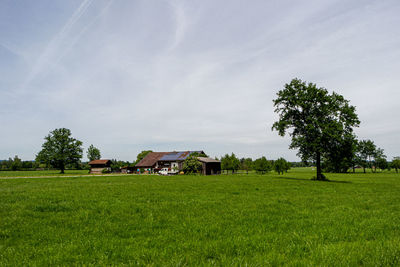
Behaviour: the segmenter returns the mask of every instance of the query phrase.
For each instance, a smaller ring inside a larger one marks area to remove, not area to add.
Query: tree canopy
[[[254,163],[254,169],[259,173],[263,174],[267,172],[271,171],[272,167],[271,163],[270,163],[264,156],[260,158],[255,160]]]
[[[36,159],[38,161],[50,165],[55,168],[60,169],[61,173],[64,173],[65,167],[67,164],[71,164],[78,163],[82,157],[83,150],[82,149],[82,142],[72,137],[71,136],[71,130],[64,128],[60,128],[52,131],[49,135],[45,137],[45,141],[42,146],[42,150],[37,154]]]
[[[395,169],[397,174],[398,170],[399,168],[400,170],[400,157],[396,157],[392,160],[391,165],[391,167]]]
[[[101,154],[99,149],[93,146],[93,144],[91,144],[87,150],[87,156],[89,160],[90,161],[97,160],[101,158]]]
[[[278,174],[282,174],[286,171],[287,172],[290,168],[290,163],[288,162],[283,158],[278,158],[280,159],[275,160],[273,166],[276,172],[278,172]]]
[[[233,152],[231,155],[226,154],[225,156],[221,158],[221,168],[224,170],[231,170],[232,172],[233,173],[240,168],[240,161]]]
[[[334,92],[330,94],[325,88],[318,88],[314,83],[307,83],[299,79],[293,79],[290,83],[285,84],[284,88],[277,93],[277,97],[274,101],[275,112],[279,114],[279,120],[273,124],[272,129],[278,131],[279,135],[284,136],[288,130],[292,130],[289,134],[292,139],[289,147],[292,149],[298,149],[298,154],[304,161],[309,160],[315,161],[317,169],[316,180],[324,180],[321,169],[321,157],[329,158],[332,151],[347,138],[353,135],[353,127],[357,127],[360,123],[355,112],[355,107],[350,105],[348,100],[344,99],[344,97]]]
[[[193,153],[184,160],[182,169],[185,174],[195,174],[199,172],[201,170],[202,166],[202,165],[197,158],[200,155],[197,153]]]

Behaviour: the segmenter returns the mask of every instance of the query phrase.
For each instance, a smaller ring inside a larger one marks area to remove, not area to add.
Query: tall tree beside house
[[[199,173],[202,167],[202,165],[197,158],[199,156],[197,153],[193,153],[185,159],[183,163],[182,171],[186,174],[194,174]]]
[[[137,156],[136,162],[135,160],[134,164],[135,165],[141,161],[146,155],[154,151],[150,150],[143,150],[145,151],[141,151]]]
[[[89,160],[90,161],[97,160],[101,158],[101,154],[99,149],[93,146],[93,144],[91,144],[87,150],[87,156]]]
[[[312,160],[316,162],[317,171],[316,180],[326,180],[322,174],[321,163],[321,157],[329,158],[329,154],[334,148],[337,143],[342,141],[347,136],[353,134],[353,127],[357,127],[360,123],[355,112],[355,107],[350,105],[348,100],[336,93],[329,94],[327,90],[323,88],[318,88],[314,83],[307,83],[299,79],[294,79],[277,93],[277,97],[274,101],[275,112],[279,114],[279,120],[273,124],[272,129],[278,131],[279,135],[283,136],[290,130],[290,135],[292,140],[289,148],[294,149],[298,149],[298,154],[304,161],[308,160]]]
[[[76,139],[71,136],[71,130],[64,128],[60,128],[52,131],[49,135],[45,137],[45,141],[42,146],[42,150],[38,153],[36,157],[36,161],[50,165],[55,168],[60,169],[61,173],[64,173],[65,168],[67,164],[73,164],[79,162],[82,157],[83,150],[81,146],[82,146],[82,142]]]

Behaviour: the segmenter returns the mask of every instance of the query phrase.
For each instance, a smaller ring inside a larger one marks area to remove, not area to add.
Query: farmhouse
[[[103,170],[106,170],[111,171],[111,160],[107,159],[101,159],[99,160],[94,160],[89,162],[88,164],[90,165],[91,169],[90,168],[90,173],[98,174],[103,172]]]
[[[174,151],[172,152],[151,152],[148,154],[137,164],[134,166],[139,170],[143,170],[150,173],[155,173],[159,172],[163,168],[167,168],[171,170],[175,170],[180,171],[183,167],[183,163],[188,157],[194,153],[201,155],[197,158],[202,164],[202,174],[207,175],[215,174],[219,174],[221,170],[221,165],[220,161],[206,157],[206,154],[202,151],[182,151],[178,152]]]
[[[158,160],[163,156],[169,153],[167,152],[150,152],[138,163],[134,166],[138,169],[143,170],[150,173],[160,170],[162,168],[159,168],[158,164]]]

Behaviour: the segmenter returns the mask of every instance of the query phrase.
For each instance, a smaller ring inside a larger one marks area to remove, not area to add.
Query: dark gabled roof
[[[94,160],[89,162],[88,164],[91,165],[104,164],[106,164],[112,161],[108,159],[100,159],[98,160]]]
[[[218,163],[221,161],[217,160],[207,157],[197,157],[197,158],[200,162],[209,163]]]
[[[182,161],[184,160],[193,153],[204,154],[204,152],[202,151],[185,151],[177,152],[173,151],[175,152],[170,152],[163,156],[158,160],[163,161]]]
[[[137,167],[143,168],[148,167],[153,167],[161,157],[169,153],[170,152],[150,152],[138,163],[134,166]]]

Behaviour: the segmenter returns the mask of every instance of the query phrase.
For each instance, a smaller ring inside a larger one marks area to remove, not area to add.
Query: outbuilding
[[[90,172],[92,174],[99,174],[103,173],[103,170],[107,170],[107,171],[111,172],[111,160],[107,159],[98,159],[100,160],[95,160],[91,161],[88,163],[90,166],[91,167]]]
[[[197,157],[198,161],[202,163],[202,169],[201,171],[203,175],[211,175],[220,174],[221,172],[221,162],[218,160],[213,159],[208,157]]]

